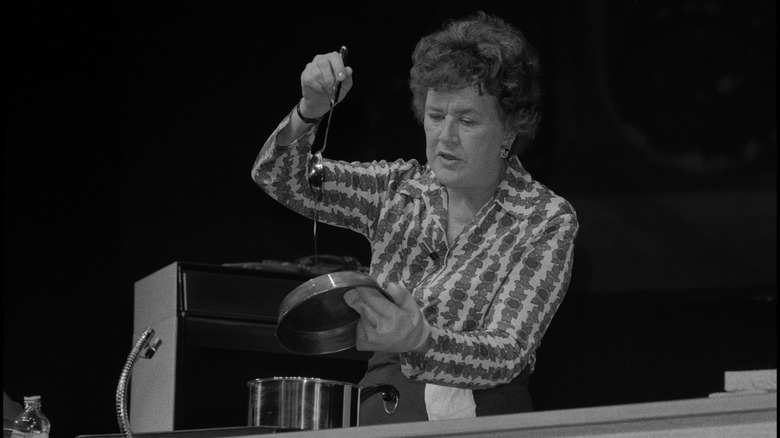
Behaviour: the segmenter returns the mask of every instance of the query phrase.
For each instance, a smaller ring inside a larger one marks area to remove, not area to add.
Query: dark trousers
[[[359,384],[362,388],[378,384],[388,384],[394,386],[400,393],[399,401],[394,414],[387,413],[381,395],[377,394],[365,400],[360,407],[359,425],[367,425],[423,421],[428,421],[424,398],[425,383],[412,381],[403,375],[396,355],[381,355],[375,354],[369,363],[369,369]],[[473,391],[477,416],[485,416],[529,412],[533,410],[528,384],[530,372],[527,367],[520,375],[507,384],[493,388]]]

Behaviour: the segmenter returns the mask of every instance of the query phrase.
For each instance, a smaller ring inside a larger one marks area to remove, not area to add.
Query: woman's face
[[[510,146],[515,136],[505,128],[500,118],[496,98],[488,94],[480,95],[474,87],[467,87],[456,91],[440,92],[429,90],[425,104],[424,123],[426,138],[426,153],[427,159],[439,182],[450,190],[479,193],[483,191],[493,191],[504,169],[503,160],[499,155],[499,150],[502,145]]]

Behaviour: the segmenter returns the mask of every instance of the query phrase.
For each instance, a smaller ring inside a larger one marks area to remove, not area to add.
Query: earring
[[[502,147],[501,149],[500,147],[499,156],[503,159],[504,159],[508,158],[509,154],[509,149],[507,148]]]

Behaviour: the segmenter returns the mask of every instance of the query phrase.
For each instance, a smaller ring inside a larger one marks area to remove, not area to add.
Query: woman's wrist
[[[301,108],[301,105],[304,99],[300,99],[295,108],[298,117],[304,122],[308,124],[317,124],[321,120],[323,116],[317,117],[309,117],[304,114]]]
[[[297,104],[291,111],[287,118],[287,124],[276,134],[276,144],[280,146],[288,146],[298,139],[310,130],[316,128],[312,124],[308,124],[299,117],[297,109]]]
[[[409,351],[410,353],[423,354],[428,351],[429,347],[429,341],[431,337],[431,329],[429,324],[423,319],[421,323],[422,327],[422,333],[419,341],[415,347]]]
[[[308,106],[305,99],[301,98],[298,102],[295,108],[295,111],[298,117],[303,121],[308,124],[316,124],[323,119],[328,112],[330,108],[326,108],[324,112],[318,116],[315,116],[318,112],[317,108],[312,108]]]

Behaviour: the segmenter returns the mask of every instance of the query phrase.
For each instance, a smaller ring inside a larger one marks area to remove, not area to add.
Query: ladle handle
[[[369,398],[378,393],[381,393],[385,412],[389,414],[393,414],[397,408],[400,397],[398,390],[394,386],[386,384],[376,384],[361,388],[360,402],[362,403]]]
[[[338,103],[339,98],[341,89],[342,81],[337,81],[334,96],[332,103],[333,106]],[[342,59],[342,63],[346,68],[346,65],[348,50],[346,46],[342,46],[339,53]]]

